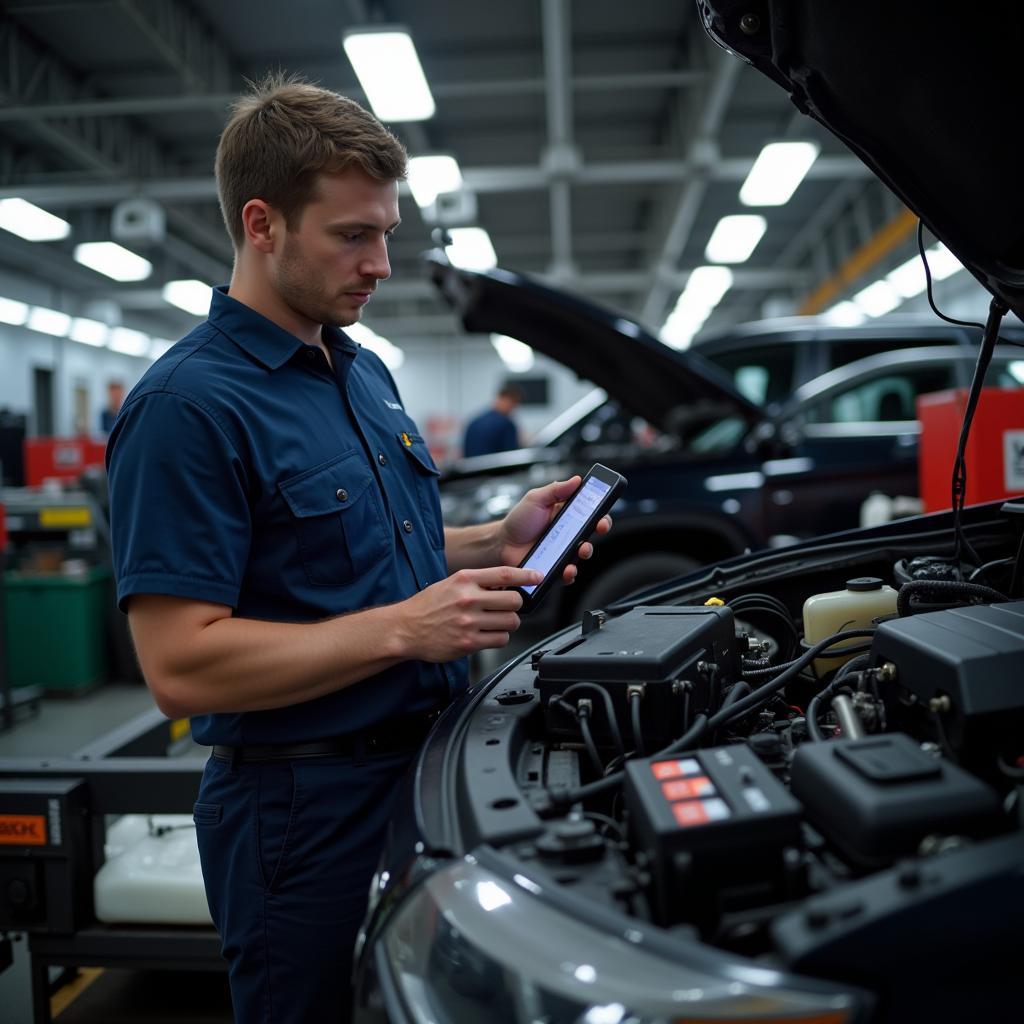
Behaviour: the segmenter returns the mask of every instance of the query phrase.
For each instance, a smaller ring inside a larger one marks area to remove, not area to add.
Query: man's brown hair
[[[226,227],[237,250],[245,240],[241,213],[247,201],[259,197],[282,213],[289,228],[293,228],[306,205],[314,199],[317,177],[320,173],[341,173],[354,166],[380,182],[396,181],[405,178],[407,155],[402,143],[369,112],[348,98],[290,76],[275,73],[252,85],[252,92],[238,100],[218,144],[215,167],[220,204]]]

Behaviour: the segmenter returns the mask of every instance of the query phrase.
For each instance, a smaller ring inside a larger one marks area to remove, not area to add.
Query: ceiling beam
[[[752,166],[755,156],[705,162],[693,159],[613,162],[582,164],[574,169],[562,170],[530,165],[462,169],[466,185],[478,193],[523,192],[545,190],[556,176],[565,177],[572,185],[678,184],[697,174],[709,181],[743,181]],[[18,196],[41,205],[56,208],[112,204],[134,195],[170,202],[215,202],[217,198],[216,181],[210,176],[190,178],[157,177],[147,178],[125,178],[116,182],[38,184],[31,181],[0,183],[0,198]],[[874,175],[854,156],[822,156],[814,163],[805,180],[868,180]]]
[[[550,273],[557,278],[568,278],[573,272],[571,196],[568,174],[580,160],[573,143],[573,112],[570,82],[572,61],[571,46],[570,11],[568,0],[542,0],[542,20],[547,126],[547,147],[543,158],[549,177],[548,183],[551,247]]]

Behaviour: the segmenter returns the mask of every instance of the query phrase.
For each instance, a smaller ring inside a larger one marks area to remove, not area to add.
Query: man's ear
[[[262,253],[271,253],[283,221],[279,213],[265,201],[257,197],[248,201],[243,208],[242,213],[243,228],[246,240],[253,248]]]

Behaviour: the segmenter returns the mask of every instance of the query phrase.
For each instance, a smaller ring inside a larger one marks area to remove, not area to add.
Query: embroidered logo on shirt
[[[413,442],[410,436],[406,433],[402,431],[401,438],[405,446],[410,447],[412,446]]]
[[[384,404],[390,409],[399,411],[403,411],[403,408],[400,403],[397,403],[386,400],[384,400]]]

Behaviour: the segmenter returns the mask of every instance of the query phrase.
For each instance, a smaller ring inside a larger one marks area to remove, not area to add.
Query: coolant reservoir
[[[803,606],[803,618],[805,641],[812,645],[833,634],[844,630],[869,627],[875,618],[895,613],[897,605],[897,591],[873,576],[848,580],[846,589],[813,595],[806,600]],[[853,655],[815,660],[814,673],[819,677],[849,660]],[[861,644],[864,638],[851,638],[836,645],[835,649]]]

